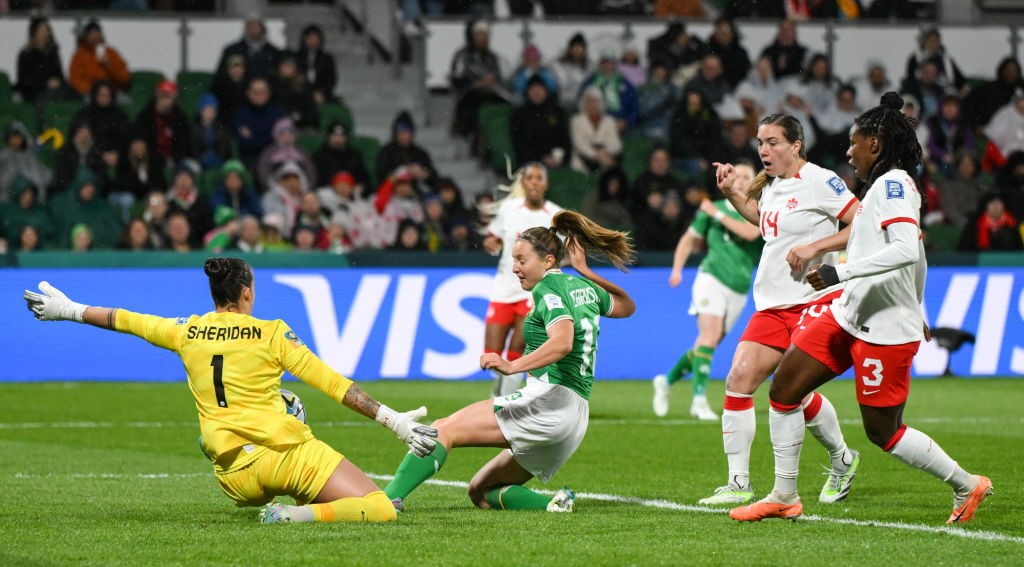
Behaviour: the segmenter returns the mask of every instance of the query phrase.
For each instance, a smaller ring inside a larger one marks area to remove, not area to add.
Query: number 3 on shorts
[[[883,365],[881,359],[869,358],[865,358],[862,364],[863,367],[874,369],[871,371],[872,377],[862,376],[862,380],[865,386],[874,387],[880,386],[883,380]]]

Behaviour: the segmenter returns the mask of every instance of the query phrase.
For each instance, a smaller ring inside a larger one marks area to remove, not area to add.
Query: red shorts
[[[850,334],[839,325],[830,310],[807,326],[807,330],[794,339],[792,344],[840,375],[853,365],[857,392],[857,400],[862,405],[876,407],[887,407],[899,405],[906,401],[909,393],[911,365],[921,341],[895,345],[879,345],[866,342]]]
[[[514,325],[516,317],[524,318],[532,306],[532,301],[528,300],[523,300],[513,303],[490,302],[488,308],[485,319],[485,324],[489,325],[494,324],[510,326]]]
[[[833,300],[840,296],[841,291],[836,291],[821,298],[811,303],[780,309],[766,309],[762,311],[757,311],[749,320],[740,340],[753,342],[785,351],[790,345],[795,337],[814,319],[818,318],[825,312],[829,311],[829,306]]]

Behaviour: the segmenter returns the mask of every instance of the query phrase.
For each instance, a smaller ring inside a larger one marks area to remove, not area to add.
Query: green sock
[[[508,485],[487,491],[486,499],[493,510],[546,510],[548,504],[551,500],[551,496],[541,494],[519,485]]]
[[[680,380],[683,376],[691,371],[694,355],[694,350],[689,350],[681,356],[666,376],[668,384],[672,384]]]
[[[693,381],[693,396],[706,396],[706,386],[709,378],[711,361],[714,352],[714,348],[703,346],[698,346],[694,354]]]
[[[441,469],[447,459],[447,450],[439,441],[431,453],[422,458],[416,457],[413,453],[408,453],[400,464],[391,483],[383,490],[389,499],[400,498],[404,499],[421,484]]]

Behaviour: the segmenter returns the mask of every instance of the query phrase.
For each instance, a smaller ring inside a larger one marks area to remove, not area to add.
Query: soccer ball
[[[285,389],[281,389],[280,394],[286,406],[286,413],[294,417],[302,423],[306,423],[306,411],[304,405],[299,397],[294,393]]]

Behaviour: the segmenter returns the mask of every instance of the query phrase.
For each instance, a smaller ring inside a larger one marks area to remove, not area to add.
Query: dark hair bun
[[[880,102],[880,106],[897,111],[902,111],[904,104],[903,98],[897,93],[893,91],[889,91],[882,95]]]
[[[219,282],[227,276],[229,268],[224,258],[210,258],[205,261],[204,268],[204,272],[211,280]]]

